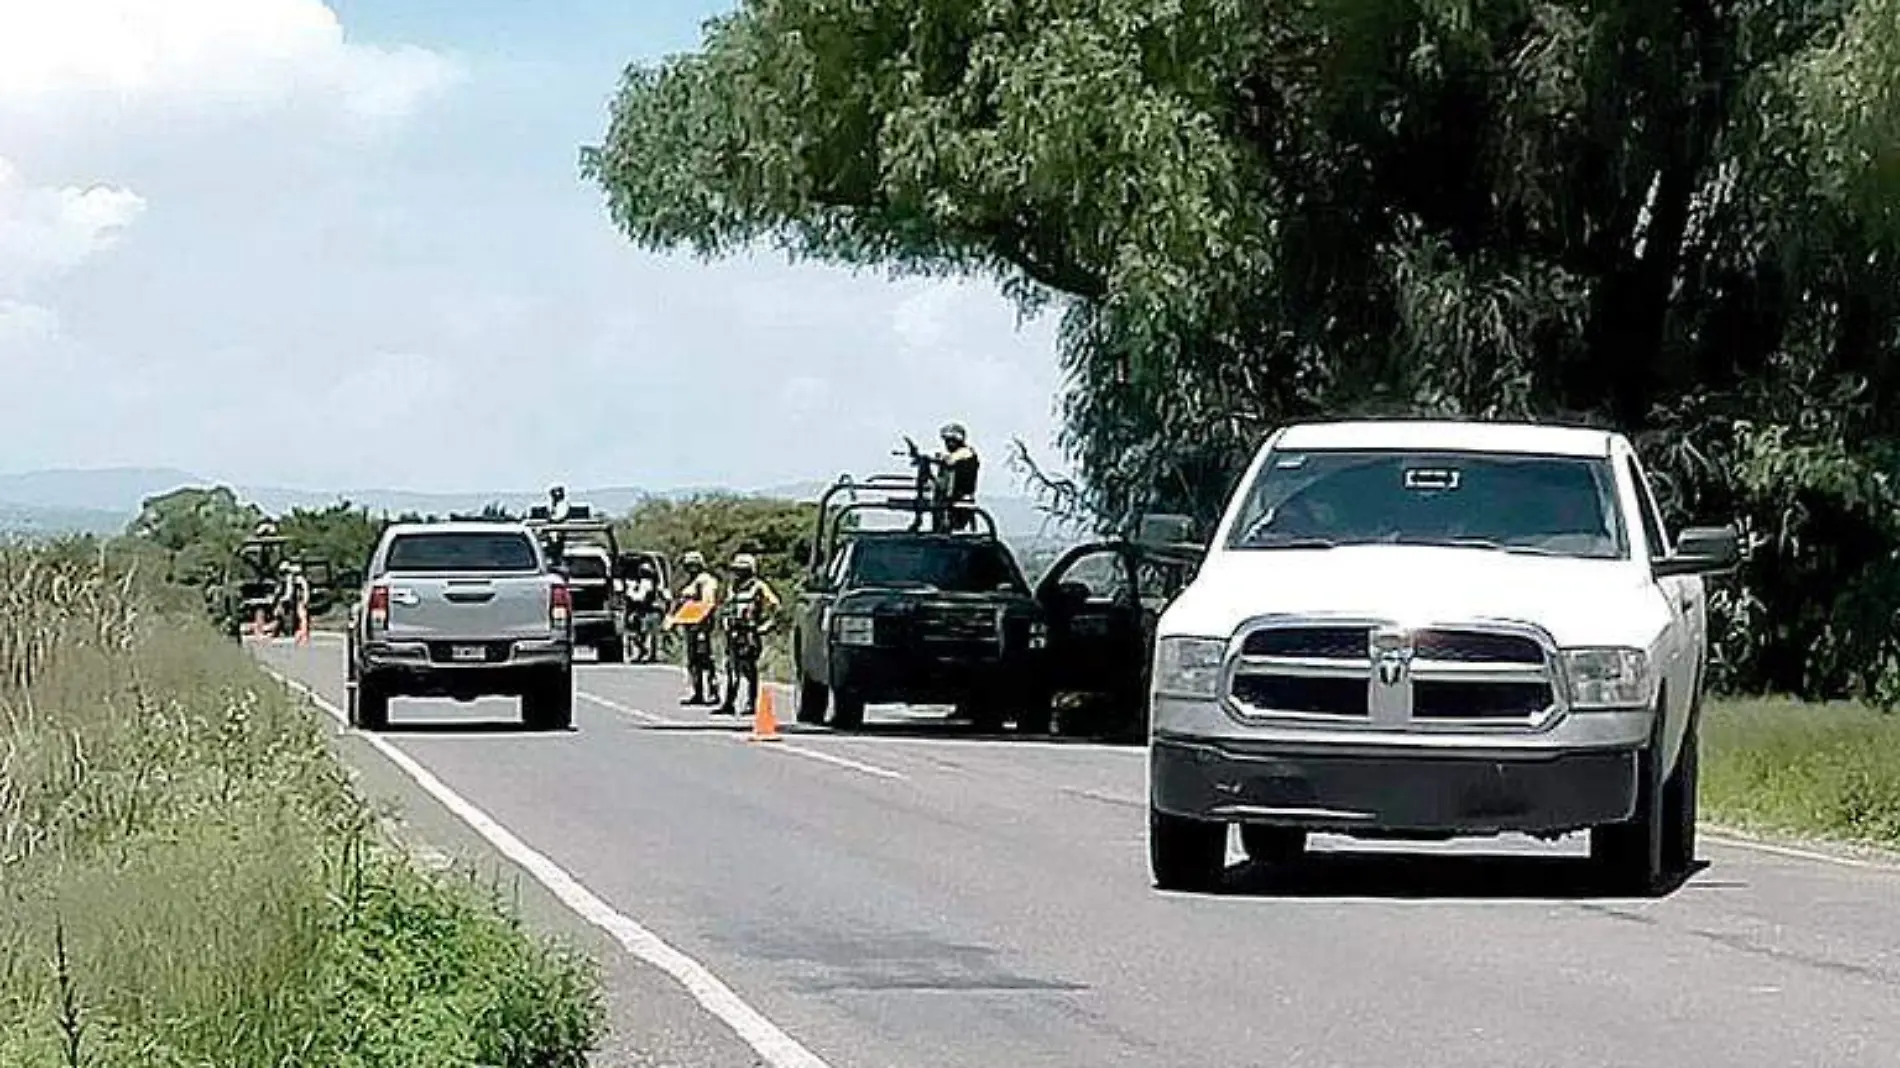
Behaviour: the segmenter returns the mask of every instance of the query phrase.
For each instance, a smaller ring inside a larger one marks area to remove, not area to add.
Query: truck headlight
[[[1647,655],[1643,650],[1631,648],[1582,648],[1564,650],[1564,663],[1570,687],[1572,708],[1580,710],[1647,707],[1652,700],[1654,678]]]
[[[872,646],[875,640],[875,618],[867,615],[837,615],[833,617],[836,638],[841,645],[852,646]]]
[[[1153,686],[1156,693],[1182,697],[1212,699],[1218,696],[1219,682],[1227,644],[1225,640],[1193,637],[1168,637],[1158,641]]]

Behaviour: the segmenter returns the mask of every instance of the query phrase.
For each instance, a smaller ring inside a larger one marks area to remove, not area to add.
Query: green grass
[[[1845,704],[1804,704],[1780,699],[1711,702],[1703,725],[1702,803],[1705,817],[1744,829],[1900,847],[1900,716]]]
[[[583,957],[524,933],[500,897],[465,879],[428,875],[409,865],[351,791],[308,710],[265,677],[243,652],[199,621],[156,612],[141,586],[101,564],[50,551],[0,550],[0,1066],[186,1065],[494,1066],[582,1066],[600,1028],[600,1002],[591,966]]]

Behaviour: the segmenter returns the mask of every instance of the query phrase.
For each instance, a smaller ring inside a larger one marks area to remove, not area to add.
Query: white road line
[[[1726,828],[1711,829],[1705,825],[1700,830],[1700,837],[1712,844],[1787,858],[1854,868],[1900,874],[1900,857],[1858,858],[1795,846],[1772,843],[1736,836]]]
[[[685,722],[664,717],[577,689],[576,696],[582,699],[620,714],[646,723],[663,725],[670,724],[680,724]]]
[[[888,780],[907,780],[908,776],[900,772],[828,753],[780,741],[769,743],[761,743],[759,748],[795,755],[841,767]],[[739,736],[741,741],[752,742],[751,737]]]
[[[772,749],[845,768],[888,780],[905,780],[909,777],[900,772],[844,757],[821,752],[787,742],[781,741],[768,745]],[[681,724],[687,721],[666,718],[595,694],[577,690],[576,695],[584,700],[639,721],[655,724]],[[744,735],[732,735],[742,740],[750,740]]]
[[[355,732],[499,851],[529,873],[575,913],[608,933],[634,956],[673,977],[702,1007],[726,1024],[772,1068],[829,1068],[828,1064],[761,1014],[703,965],[679,951],[634,920],[614,910],[580,882],[434,776],[410,755],[378,735]],[[337,720],[347,724],[345,712],[304,684],[267,667],[263,670]]]

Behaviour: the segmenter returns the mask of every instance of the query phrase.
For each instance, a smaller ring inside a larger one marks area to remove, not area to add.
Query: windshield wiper
[[[1474,537],[1426,538],[1407,538],[1401,537],[1394,540],[1394,544],[1406,544],[1479,549],[1516,554],[1543,556],[1558,556],[1565,555],[1542,547],[1502,542],[1494,539]]]
[[[1326,538],[1314,536],[1264,535],[1244,541],[1243,548],[1252,549],[1332,549],[1338,547],[1339,543]]]

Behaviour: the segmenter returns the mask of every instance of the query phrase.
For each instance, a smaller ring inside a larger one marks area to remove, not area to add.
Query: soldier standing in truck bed
[[[947,513],[947,530],[960,531],[972,525],[973,517],[966,511],[959,510],[958,506],[974,503],[980,467],[980,459],[968,442],[968,431],[961,423],[951,422],[939,429],[944,449],[935,458],[940,472],[942,501]]]

